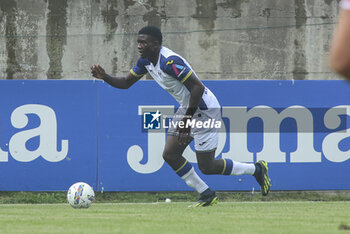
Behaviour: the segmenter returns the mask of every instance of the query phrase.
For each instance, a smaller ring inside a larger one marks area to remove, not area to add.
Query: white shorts
[[[219,136],[219,132],[218,123],[223,124],[221,117],[221,108],[219,103],[214,95],[208,95],[204,100],[207,107],[206,111],[198,108],[191,120],[196,123],[199,122],[205,123],[209,123],[208,125],[203,127],[196,125],[193,127],[191,127],[191,135],[194,139],[195,147],[196,152],[200,153],[203,152],[208,152],[215,151],[218,145]],[[187,109],[180,107],[174,115],[172,121],[175,123],[183,119],[184,116]],[[178,136],[177,126],[171,125],[168,131],[168,135]]]

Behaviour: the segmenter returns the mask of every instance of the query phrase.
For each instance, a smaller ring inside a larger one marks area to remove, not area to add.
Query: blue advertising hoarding
[[[263,159],[270,163],[270,175],[274,190],[350,189],[349,179],[350,137],[346,115],[349,111],[349,84],[342,81],[208,81],[204,84],[215,93],[221,103],[226,132],[222,134],[216,157],[229,158],[238,161],[252,163]],[[171,107],[176,109],[177,103],[153,81],[139,82],[127,91],[120,91],[107,86],[101,86],[102,101],[100,139],[105,139],[100,144],[100,152],[99,171],[99,187],[107,191],[129,191],[190,190],[162,159],[162,152],[165,142],[165,132],[154,131],[142,132],[142,111],[151,111],[164,110],[164,106],[170,106],[166,111],[171,112]],[[252,176],[200,176],[215,190],[245,190],[258,189],[258,185]],[[193,148],[185,151],[185,157],[196,166]],[[109,127],[107,136],[103,137],[102,131]]]
[[[64,82],[58,81],[0,81],[0,98],[1,102],[0,117],[0,191],[48,191],[67,190],[73,182],[85,181],[95,188],[97,179],[96,171],[97,165],[96,155],[97,153],[96,136],[97,91],[95,82],[68,81]]]
[[[55,190],[66,190],[73,182],[83,181],[92,185],[96,191],[181,191],[190,190],[162,159],[162,153],[166,138],[166,129],[143,130],[144,113],[160,111],[163,116],[172,116],[178,107],[176,101],[153,81],[140,81],[127,90],[116,89],[103,82],[97,81],[0,81],[0,95],[2,107],[0,111],[0,190],[50,191]],[[350,85],[344,81],[204,81],[205,85],[216,95],[222,106],[222,114],[225,125],[221,132],[216,157],[251,163],[261,160],[268,160],[273,190],[305,190],[350,189],[350,132],[349,128],[350,102]],[[215,190],[258,190],[259,186],[252,176],[205,176],[197,169],[193,144],[183,154],[190,161],[204,181]]]

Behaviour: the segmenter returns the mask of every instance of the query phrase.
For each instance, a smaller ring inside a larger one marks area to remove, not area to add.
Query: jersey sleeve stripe
[[[186,76],[181,80],[181,83],[184,83],[190,76],[192,74],[192,70],[190,70]]]
[[[130,70],[130,71],[132,75],[138,78],[144,76],[146,74],[148,73],[142,74],[138,74],[133,71],[133,69]]]

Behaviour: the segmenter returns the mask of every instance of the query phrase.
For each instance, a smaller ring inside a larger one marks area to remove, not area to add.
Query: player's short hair
[[[138,33],[139,35],[142,34],[148,35],[153,37],[155,39],[161,44],[162,44],[162,34],[159,28],[152,26],[146,26],[142,28]]]

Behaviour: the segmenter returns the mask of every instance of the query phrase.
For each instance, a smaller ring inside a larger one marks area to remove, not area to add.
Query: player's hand
[[[99,65],[93,65],[91,68],[91,72],[92,76],[93,76],[99,79],[103,79],[104,75],[106,74],[104,69]]]
[[[177,129],[178,133],[179,131],[178,139],[178,143],[181,145],[185,145],[189,144],[192,140],[192,138],[190,134],[191,130],[191,127],[189,126],[187,126],[187,121],[190,121],[190,118],[186,117],[182,119],[184,126],[182,127],[178,126]]]

